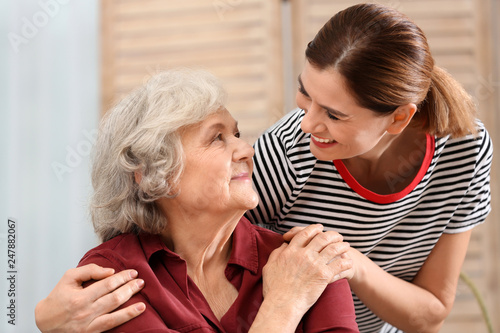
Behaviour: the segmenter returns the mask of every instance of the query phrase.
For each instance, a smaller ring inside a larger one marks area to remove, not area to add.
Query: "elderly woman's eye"
[[[222,141],[223,137],[222,139],[222,133],[218,133],[214,138],[213,141]]]

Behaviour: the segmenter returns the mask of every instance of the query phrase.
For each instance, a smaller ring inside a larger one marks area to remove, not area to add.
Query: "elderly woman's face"
[[[258,197],[252,187],[252,176],[253,164],[252,159],[254,152],[252,147],[239,137],[239,131],[236,122],[226,109],[222,109],[196,125],[190,126],[183,131],[181,136],[185,157],[185,168],[179,183],[180,191],[178,199],[182,200],[181,204],[192,210],[202,210],[206,212],[224,212],[234,210],[246,210],[254,208],[258,202]]]

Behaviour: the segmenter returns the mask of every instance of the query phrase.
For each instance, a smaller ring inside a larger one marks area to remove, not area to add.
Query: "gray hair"
[[[207,72],[200,70],[178,69],[161,72],[154,76],[143,86],[133,92],[104,116],[101,123],[94,151],[92,173],[92,183],[94,191],[90,204],[90,211],[95,232],[103,242],[121,233],[143,231],[156,234],[162,231],[166,226],[167,220],[154,202],[161,197],[174,197],[176,186],[183,169],[183,152],[179,129],[200,122],[223,107],[226,100],[226,94],[217,78]],[[140,184],[135,183],[134,172],[139,172],[142,177]]]

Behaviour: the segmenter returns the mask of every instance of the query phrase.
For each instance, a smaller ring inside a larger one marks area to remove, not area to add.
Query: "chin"
[[[258,196],[254,191],[253,193],[248,195],[246,198],[245,206],[245,210],[249,210],[253,209],[258,206],[259,201]]]
[[[334,160],[339,159],[339,157],[332,154],[328,154],[323,150],[321,150],[311,144],[310,149],[311,153],[315,156],[316,159],[323,161],[330,161]]]

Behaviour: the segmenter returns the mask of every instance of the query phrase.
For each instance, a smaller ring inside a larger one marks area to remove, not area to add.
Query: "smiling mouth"
[[[315,136],[311,134],[311,137],[316,141],[320,143],[328,144],[331,143],[335,143],[336,141],[332,139],[329,140],[329,139],[320,138]]]

